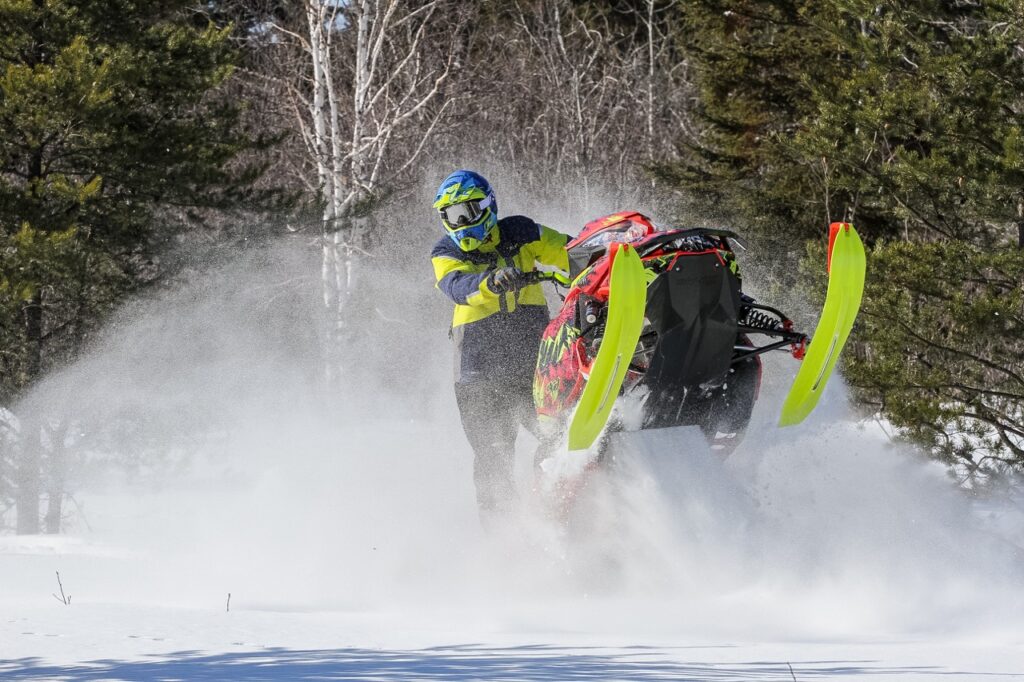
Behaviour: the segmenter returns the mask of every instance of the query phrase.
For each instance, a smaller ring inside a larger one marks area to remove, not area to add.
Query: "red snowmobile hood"
[[[615,242],[636,242],[646,238],[657,231],[650,219],[637,211],[622,211],[588,222],[578,236],[567,243],[570,263],[570,274],[573,278],[605,253],[609,244]]]
[[[578,236],[571,240],[566,247],[570,249],[582,245],[599,233],[609,232],[620,233],[623,238],[615,241],[630,242],[636,241],[655,232],[656,228],[648,217],[636,211],[623,211],[599,218],[588,222]]]

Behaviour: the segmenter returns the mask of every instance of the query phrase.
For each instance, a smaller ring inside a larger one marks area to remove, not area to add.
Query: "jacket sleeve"
[[[569,262],[566,245],[572,237],[545,226],[539,224],[539,238],[533,245],[533,255],[537,262],[542,265],[544,270],[553,270],[568,278]]]
[[[432,261],[437,287],[457,304],[474,306],[483,305],[496,299],[497,295],[487,287],[487,278],[490,271],[480,272],[475,272],[471,263],[444,255],[432,255]]]

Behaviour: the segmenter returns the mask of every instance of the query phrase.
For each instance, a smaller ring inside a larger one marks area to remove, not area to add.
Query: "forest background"
[[[589,193],[612,191],[620,207],[652,206],[661,223],[726,225],[746,236],[761,288],[821,294],[825,227],[834,220],[854,222],[869,245],[868,289],[843,370],[865,418],[880,418],[948,467],[957,484],[979,494],[1000,486],[1019,486],[1024,456],[1024,0],[793,1],[537,0],[232,0],[144,2],[125,0],[0,0],[0,527],[23,533],[60,532],[74,463],[146,432],[130,417],[91,423],[79,405],[43,406],[33,400],[33,388],[86,351],[112,312],[134,295],[170,287],[231,254],[286,237],[307,246],[316,276],[282,285],[290,297],[315,299],[322,314],[312,339],[323,359],[322,390],[346,382],[345,350],[359,334],[361,268],[374,259],[409,257],[398,245],[426,225],[401,207],[430,203],[425,193],[447,168],[500,166],[541,204],[569,199],[584,207]]]

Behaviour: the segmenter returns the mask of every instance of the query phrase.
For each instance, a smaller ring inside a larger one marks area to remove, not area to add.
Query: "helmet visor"
[[[476,200],[470,200],[445,207],[440,209],[442,219],[449,230],[455,230],[472,225],[480,220],[483,215],[484,211],[480,201]]]

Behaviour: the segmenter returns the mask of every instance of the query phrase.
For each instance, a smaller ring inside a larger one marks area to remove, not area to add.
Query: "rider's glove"
[[[524,273],[515,267],[504,267],[493,270],[488,277],[487,282],[488,288],[495,293],[504,293],[517,290],[525,286],[529,283]]]

